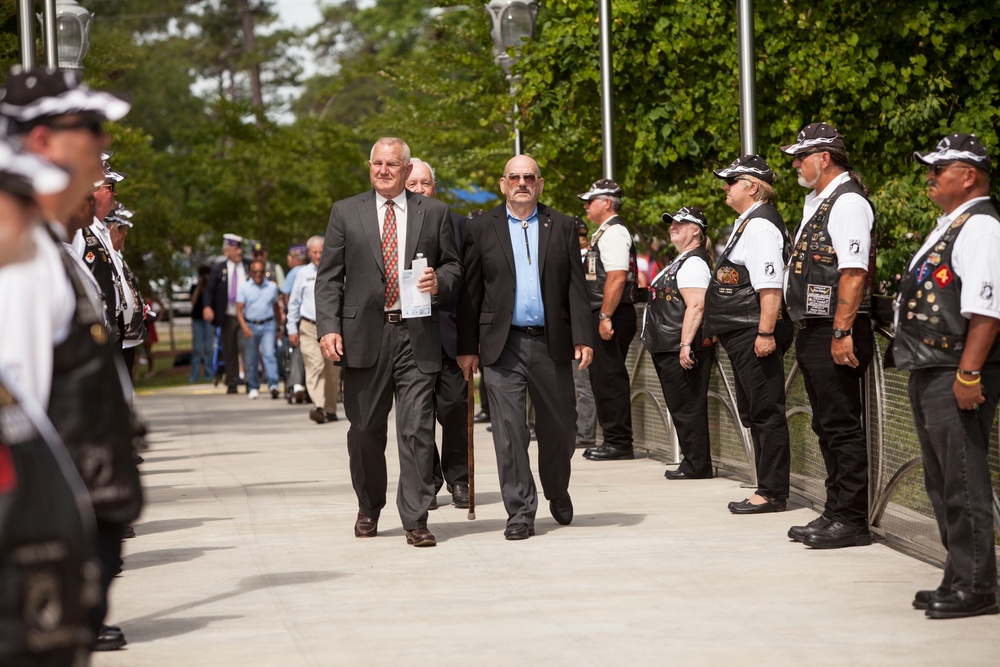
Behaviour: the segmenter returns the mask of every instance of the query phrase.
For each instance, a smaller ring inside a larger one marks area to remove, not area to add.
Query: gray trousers
[[[572,456],[575,448],[576,428],[575,390],[572,372],[572,361],[555,362],[549,355],[544,336],[533,337],[511,331],[497,364],[484,368],[491,410],[492,428],[502,498],[508,515],[508,525],[515,523],[534,524],[538,502],[537,493],[528,455],[529,435],[526,419],[526,401],[529,394],[535,410],[539,477],[545,497],[550,500],[567,498]]]
[[[344,410],[351,425],[347,435],[352,483],[359,502],[359,511],[368,516],[378,516],[386,503],[387,477],[385,451],[387,440],[387,422],[395,394],[397,444],[400,468],[397,492],[397,508],[405,531],[426,527],[429,506],[434,496],[433,476],[434,440],[434,388],[438,374],[420,372],[412,353],[408,330],[405,324],[385,323],[383,327],[379,355],[374,366],[366,368],[344,367]]]
[[[578,416],[576,425],[577,435],[577,445],[595,446],[596,438],[596,404],[588,369],[578,370],[577,364],[573,364],[573,373],[577,397],[577,410]]]

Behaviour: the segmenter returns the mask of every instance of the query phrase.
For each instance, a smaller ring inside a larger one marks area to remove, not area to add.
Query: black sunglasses
[[[59,123],[55,122],[45,123],[45,126],[55,130],[61,131],[84,130],[89,132],[96,137],[104,136],[105,132],[102,120],[97,118],[80,118],[73,121]]]
[[[940,176],[940,174],[954,166],[958,166],[966,168],[972,168],[971,165],[967,165],[960,162],[952,162],[947,164],[936,164],[928,166],[928,171],[932,173],[935,177]]]
[[[737,176],[738,177],[727,177],[724,182],[729,186],[734,186],[738,182],[746,180],[745,178]]]

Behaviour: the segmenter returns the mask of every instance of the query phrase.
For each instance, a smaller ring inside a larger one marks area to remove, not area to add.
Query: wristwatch
[[[833,328],[833,339],[841,339],[852,335],[852,329],[847,329]]]
[[[606,314],[600,311],[599,316],[599,320],[607,320],[611,319],[611,316]]]

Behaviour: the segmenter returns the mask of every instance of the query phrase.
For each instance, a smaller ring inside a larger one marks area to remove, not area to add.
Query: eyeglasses
[[[96,137],[101,137],[105,135],[105,131],[103,127],[103,121],[96,118],[80,118],[73,121],[59,123],[53,122],[45,123],[45,126],[54,130],[63,131],[84,130],[89,132]]]
[[[505,176],[506,180],[516,183],[518,183],[522,180],[528,185],[534,185],[538,177],[535,173],[530,173],[520,174],[512,173]]]
[[[725,184],[731,187],[735,185],[741,181],[746,181],[747,179],[743,177],[729,177],[725,179]]]
[[[936,177],[940,176],[944,172],[953,167],[957,166],[963,168],[973,168],[972,166],[959,162],[954,162],[943,165],[941,164],[936,164],[928,166],[928,171]]]
[[[828,152],[824,150],[811,150],[813,151],[808,151],[804,153],[797,154],[795,157],[801,161],[805,160],[807,157],[821,153]]]

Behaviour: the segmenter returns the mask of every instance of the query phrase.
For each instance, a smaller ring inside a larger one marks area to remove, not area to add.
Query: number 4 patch
[[[943,265],[932,273],[933,277],[939,287],[943,288],[953,281],[953,275],[947,265]]]

